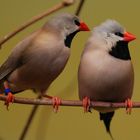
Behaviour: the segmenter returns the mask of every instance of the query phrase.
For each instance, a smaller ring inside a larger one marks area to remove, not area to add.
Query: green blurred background
[[[82,108],[70,107],[61,107],[58,114],[53,113],[52,107],[44,106],[40,106],[27,135],[26,140],[71,140],[83,140],[87,139],[94,140],[108,140],[111,138],[106,133],[103,123],[100,122],[99,117],[97,112],[89,113],[84,114]],[[140,41],[140,29],[139,31],[140,23],[140,19],[139,15],[140,11],[140,0],[109,0],[105,1],[101,0],[86,0],[80,16],[82,20],[86,22],[91,29],[105,20],[109,18],[118,20],[121,24],[125,26],[128,31],[136,35],[137,40],[130,44],[130,49],[135,71],[135,81],[133,101],[140,101],[140,85],[139,87],[140,79],[140,59],[140,45],[139,47]],[[8,33],[32,17],[46,10],[56,4],[60,2],[60,0],[0,0],[0,38],[1,38]],[[72,45],[71,52],[71,56],[69,61],[65,69],[61,75],[56,79],[52,85],[49,90],[50,95],[56,95],[64,99],[78,99],[77,76],[77,71],[81,53],[84,47],[85,42],[90,34],[89,32],[80,32],[74,39]],[[32,108],[32,105],[26,105],[14,104],[10,106],[10,110],[8,112],[2,101],[0,101],[0,140],[18,140],[27,119]],[[112,133],[115,139],[116,140],[140,140],[140,109],[133,109],[132,115],[126,115],[124,109],[119,109],[116,113],[111,125]],[[42,26],[52,15],[51,15],[28,28],[16,36],[6,43],[0,51],[0,63],[3,63],[14,46],[27,35]],[[79,1],[77,0],[75,4],[58,12],[65,12],[74,13],[76,8]],[[27,91],[15,96],[22,97],[35,97],[37,96],[30,91]]]

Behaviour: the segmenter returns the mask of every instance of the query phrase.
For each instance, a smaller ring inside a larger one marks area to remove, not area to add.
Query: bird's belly
[[[88,70],[86,72],[86,69],[81,67],[79,73],[79,95],[80,99],[85,98],[83,97],[88,96],[91,100],[96,101],[102,101],[119,102],[123,101],[128,98],[131,98],[133,89],[133,81],[134,77],[133,73],[133,69],[132,65],[130,61],[115,61],[110,59],[110,61],[108,60],[106,61],[105,59],[97,62],[94,62],[94,59],[92,59],[92,62],[87,65],[88,66],[84,65]],[[88,62],[84,63],[87,64],[87,63]]]
[[[17,91],[29,89],[46,90],[55,78],[61,73],[65,66],[69,55],[61,55],[56,59],[52,59],[52,61],[43,60],[41,61],[37,61],[35,62],[34,60],[29,62],[21,67],[17,69],[12,73],[8,79],[8,80],[11,84],[11,90],[13,91]]]

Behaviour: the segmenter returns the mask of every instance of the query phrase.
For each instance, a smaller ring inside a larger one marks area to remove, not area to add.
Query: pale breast
[[[48,41],[46,45],[44,41],[39,42],[39,41],[32,47],[35,49],[28,49],[28,51],[26,51],[24,62],[25,64],[19,68],[14,71],[13,72],[9,77],[8,79],[11,84],[11,89],[14,91],[29,89],[47,89],[48,87],[55,78],[61,73],[65,66],[69,57],[70,52],[69,48],[67,48],[65,47],[63,42],[62,41],[49,45],[49,43]],[[45,46],[48,45],[50,46]]]
[[[132,94],[133,86],[133,80],[134,78],[133,69],[132,65],[130,61],[121,60],[114,58],[106,53],[101,51],[96,50],[93,52],[88,52],[84,54],[81,60],[81,62],[79,72],[79,78],[78,76],[79,82],[79,95],[81,99],[86,96],[90,97],[92,100],[109,101],[124,101],[127,97],[131,98]]]

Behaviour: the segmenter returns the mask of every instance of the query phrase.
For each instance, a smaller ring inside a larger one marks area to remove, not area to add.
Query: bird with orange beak
[[[113,20],[108,20],[100,25],[94,28],[92,34],[86,43],[85,48],[81,57],[81,61],[79,67],[78,75],[79,87],[79,96],[82,101],[83,99],[83,103],[85,110],[89,108],[90,101],[117,102],[126,102],[127,112],[131,111],[132,104],[131,99],[133,91],[134,77],[133,67],[129,50],[128,45],[129,42],[135,39],[135,36],[130,33],[126,32],[126,31],[117,21]],[[100,120],[103,120],[107,131],[110,135],[112,137],[110,130],[110,123],[114,114],[114,108],[107,108],[101,107],[103,108],[94,108],[100,112]]]
[[[15,48],[14,48],[6,61],[2,65],[0,68],[0,93],[4,93],[7,97],[6,104],[8,106],[10,101],[11,103],[14,99],[13,94],[29,89],[40,92],[44,96],[48,88],[51,84],[58,76],[63,70],[69,58],[70,54],[70,49],[72,40],[75,35],[80,31],[89,31],[89,29],[85,23],[80,21],[80,20],[77,16],[65,13],[57,16],[51,19],[42,27],[38,30],[33,33],[17,44]],[[54,107],[58,108],[58,104],[60,104],[60,101],[57,97],[52,98],[54,103]]]

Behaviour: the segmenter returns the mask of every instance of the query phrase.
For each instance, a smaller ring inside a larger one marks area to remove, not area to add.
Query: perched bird
[[[83,104],[86,108],[89,100],[93,101],[116,102],[126,102],[128,107],[132,106],[131,98],[133,90],[134,75],[132,62],[131,61],[130,53],[128,47],[129,42],[135,39],[135,36],[125,31],[125,30],[117,21],[113,20],[108,20],[96,27],[95,27],[90,38],[88,40],[85,46],[84,50],[82,54],[78,72],[79,92],[79,96],[82,101],[83,99]],[[94,108],[100,112],[100,120],[104,120],[103,121],[106,127],[107,132],[112,136],[110,130],[110,123],[114,114],[114,108],[106,109],[108,108]]]
[[[0,68],[0,93],[4,93],[7,95],[7,99],[6,103],[7,105],[13,100],[13,96],[12,93],[17,93],[23,91],[27,89],[33,89],[34,91],[38,91],[43,95],[44,95],[46,91],[55,78],[62,72],[67,62],[70,55],[70,49],[72,40],[75,35],[80,31],[89,31],[89,29],[85,23],[80,21],[80,20],[77,16],[65,13],[57,16],[51,19],[42,27],[24,39],[23,41],[19,42],[13,50],[8,58]]]

